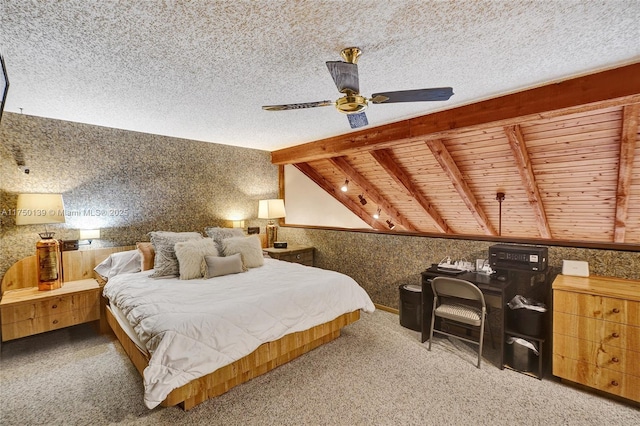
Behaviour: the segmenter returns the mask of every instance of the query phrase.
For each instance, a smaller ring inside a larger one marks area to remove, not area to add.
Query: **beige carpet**
[[[473,350],[445,339],[436,339],[431,353],[419,342],[417,333],[400,326],[396,315],[376,310],[374,314],[363,314],[361,320],[345,329],[341,337],[286,365],[236,388],[187,412],[174,408],[146,409],[143,403],[141,380],[118,343],[107,337],[95,335],[91,327],[80,326],[2,344],[0,382],[0,425],[82,425],[135,424],[146,425],[179,424],[240,425],[480,425],[640,425],[640,411],[628,405],[572,388],[547,378],[541,381],[510,370],[500,370],[488,362],[475,369]]]

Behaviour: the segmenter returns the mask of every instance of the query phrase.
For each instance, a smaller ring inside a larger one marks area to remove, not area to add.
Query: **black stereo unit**
[[[513,270],[536,271],[540,272],[546,270],[548,265],[548,248],[537,246],[525,246],[505,244],[497,244],[489,247],[489,259],[490,265],[493,270]]]

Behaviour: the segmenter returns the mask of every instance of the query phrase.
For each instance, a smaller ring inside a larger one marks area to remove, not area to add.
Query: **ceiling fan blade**
[[[447,100],[454,94],[452,87],[444,87],[440,88],[434,88],[387,92],[377,93],[372,95],[371,101],[376,104],[381,103],[415,102],[424,101],[442,101]]]
[[[365,112],[359,112],[361,113],[347,114],[347,117],[350,125],[352,129],[363,127],[369,125]]]
[[[302,103],[289,104],[277,105],[272,105],[262,106],[262,110],[272,111],[276,111],[291,110],[311,108],[327,106],[333,106],[335,102],[328,100],[323,101],[312,102]]]
[[[327,61],[326,64],[329,71],[338,89],[341,93],[345,93],[348,91],[358,94],[359,92],[359,84],[358,69],[356,64],[338,61]]]

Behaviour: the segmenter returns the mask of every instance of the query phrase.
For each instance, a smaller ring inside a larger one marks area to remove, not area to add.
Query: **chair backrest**
[[[484,308],[486,306],[485,301],[481,290],[474,284],[468,281],[450,277],[435,277],[431,283],[433,292],[436,297],[444,296],[447,297],[453,297],[477,301],[481,303]]]

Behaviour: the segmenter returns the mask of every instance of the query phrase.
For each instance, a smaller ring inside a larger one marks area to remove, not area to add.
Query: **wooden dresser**
[[[553,284],[553,361],[552,372],[556,376],[634,401],[640,402],[640,281],[597,276],[581,277],[558,275]]]

